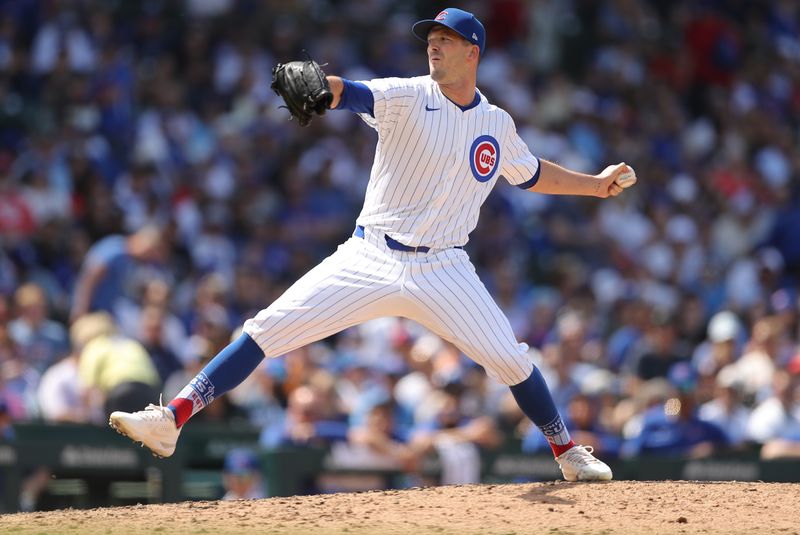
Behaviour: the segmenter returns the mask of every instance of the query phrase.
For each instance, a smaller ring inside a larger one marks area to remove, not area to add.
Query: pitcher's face
[[[462,78],[469,72],[469,59],[471,54],[477,54],[478,47],[470,43],[455,32],[447,28],[439,26],[434,28],[429,32],[427,41],[428,45],[427,50],[431,78],[438,83],[451,83]]]

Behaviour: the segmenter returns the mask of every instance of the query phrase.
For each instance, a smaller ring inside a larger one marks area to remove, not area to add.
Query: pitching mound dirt
[[[225,534],[232,533],[287,534],[527,534],[532,533],[563,534],[696,534],[774,533],[800,535],[800,484],[681,482],[621,482],[589,484],[560,482],[508,485],[475,485],[424,488],[396,491],[325,495],[228,502],[204,502],[17,514],[0,516],[0,533],[29,534],[164,534],[193,533]]]

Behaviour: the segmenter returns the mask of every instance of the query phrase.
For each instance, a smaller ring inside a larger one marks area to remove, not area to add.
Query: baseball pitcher
[[[613,474],[607,465],[593,456],[591,448],[573,444],[542,376],[527,356],[527,346],[516,339],[507,318],[484,287],[463,247],[477,223],[480,208],[500,176],[520,189],[549,194],[587,195],[603,198],[617,195],[637,181],[634,171],[624,163],[609,166],[597,175],[580,174],[535,157],[517,134],[514,122],[507,112],[489,103],[476,86],[478,64],[485,51],[485,29],[472,13],[449,7],[431,20],[416,22],[411,31],[427,44],[429,76],[352,81],[328,75],[313,61],[296,61],[274,68],[273,86],[301,127],[330,109],[356,112],[379,136],[364,204],[352,236],[324,261],[301,278],[278,299],[244,324],[243,334],[221,352],[166,406],[151,405],[136,413],[113,412],[109,425],[163,457],[173,454],[183,424],[212,401],[241,383],[265,357],[273,358],[367,320],[383,316],[401,316],[412,319],[458,347],[497,380],[509,386],[522,411],[543,431],[566,480],[610,480]]]

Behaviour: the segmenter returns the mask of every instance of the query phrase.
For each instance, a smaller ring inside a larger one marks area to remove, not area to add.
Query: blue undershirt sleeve
[[[343,78],[342,80],[344,85],[340,101],[335,109],[346,109],[358,113],[367,113],[374,118],[374,97],[371,90],[363,83],[351,81]]]

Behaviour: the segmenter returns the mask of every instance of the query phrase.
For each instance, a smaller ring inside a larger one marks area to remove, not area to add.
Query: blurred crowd
[[[410,35],[412,21],[434,16],[445,3],[378,0],[207,0],[112,2],[93,0],[4,0],[0,10],[0,433],[11,438],[15,421],[104,423],[110,409],[139,410],[162,394],[167,402],[230,340],[238,327],[349,236],[361,205],[376,144],[374,133],[349,112],[330,112],[303,130],[293,123],[268,85],[274,63],[312,56],[330,73],[354,79],[428,74],[424,46]],[[592,445],[603,459],[654,454],[701,457],[723,451],[755,449],[765,458],[800,456],[800,137],[800,4],[791,0],[758,1],[730,0],[499,0],[458,2],[487,25],[488,43],[477,86],[495,103],[509,111],[534,154],[592,174],[621,160],[635,167],[640,183],[613,200],[547,196],[521,192],[498,181],[467,248],[480,274],[543,372],[577,442]],[[518,410],[507,388],[493,382],[460,351],[407,320],[383,318],[264,363],[242,386],[213,404],[195,420],[242,421],[262,428],[262,446],[323,444],[345,449],[342,458],[415,471],[429,452],[439,453],[448,483],[474,480],[477,452],[520,440],[526,452],[547,452],[546,444]]]

